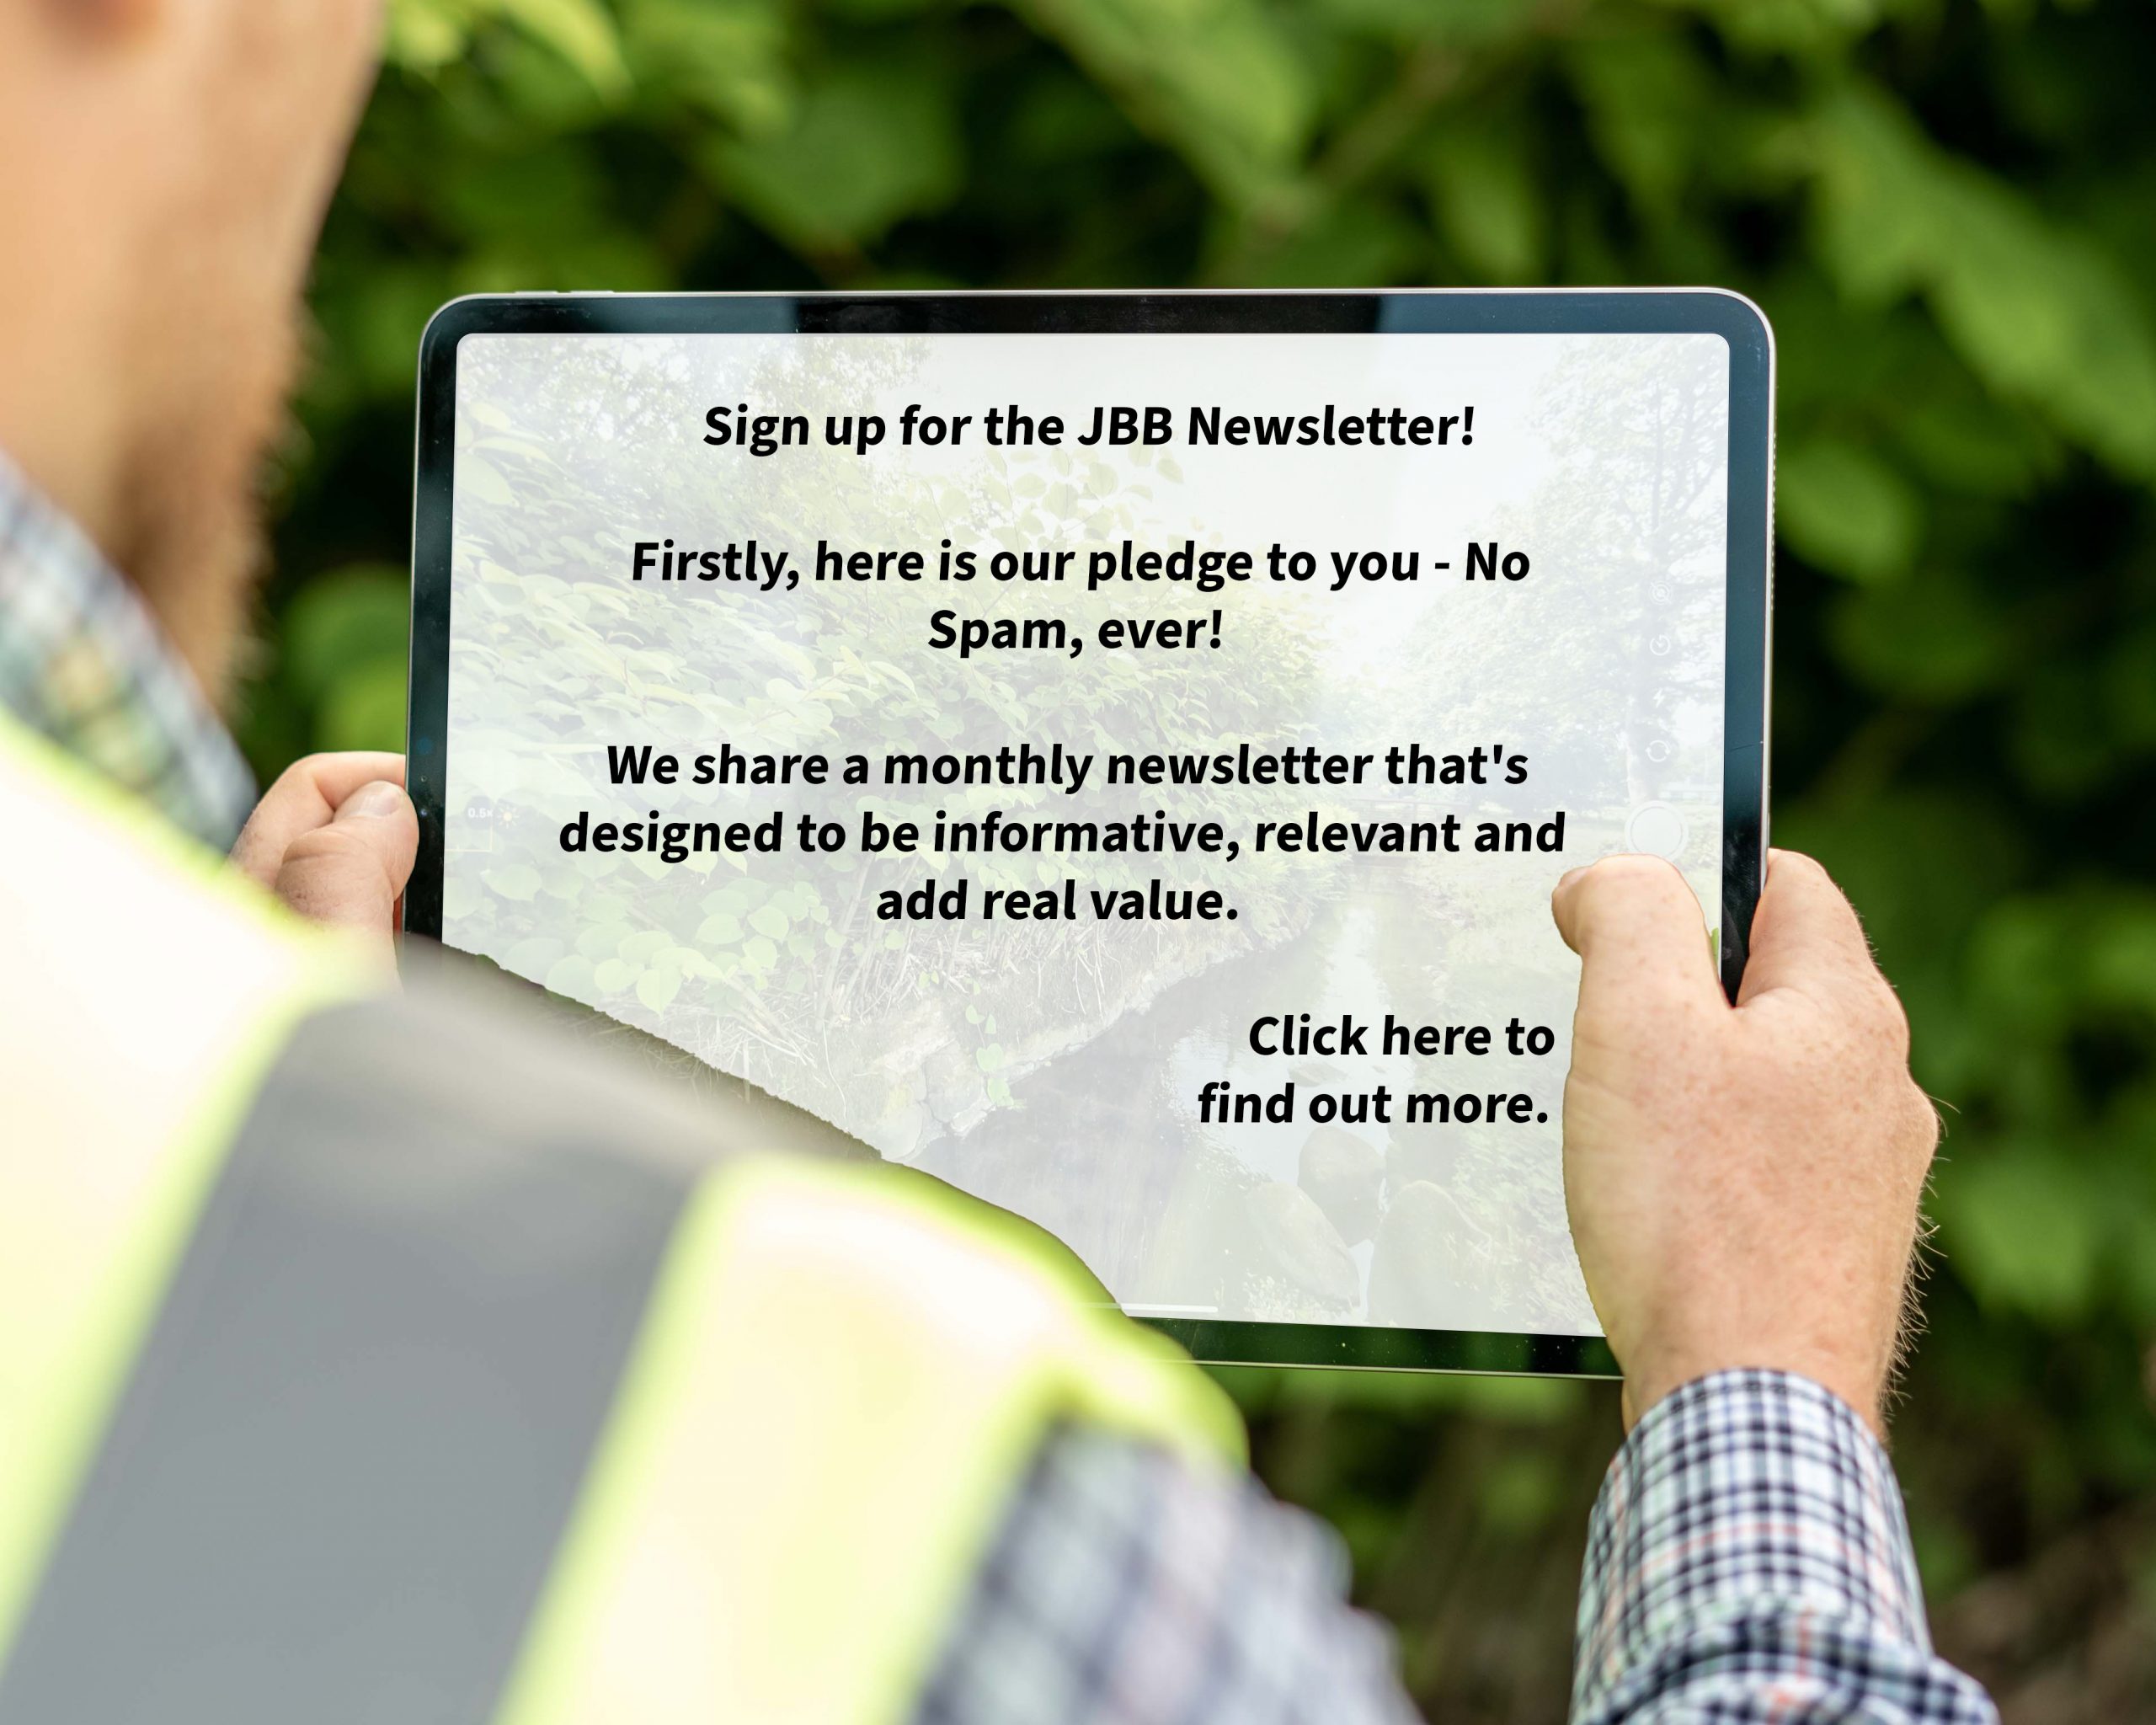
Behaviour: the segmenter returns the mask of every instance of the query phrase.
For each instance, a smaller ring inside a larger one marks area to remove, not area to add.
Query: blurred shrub
[[[385,72],[330,221],[313,295],[320,357],[281,492],[279,573],[246,738],[264,772],[304,747],[394,742],[415,339],[427,313],[452,293],[500,288],[1721,282],[1758,299],[1780,336],[1781,526],[1775,677],[1775,835],[1820,854],[1849,886],[1913,1016],[1919,1075],[1949,1108],[1929,1322],[1900,1424],[1900,1459],[1945,1634],[2031,1717],[2121,1717],[2156,1705],[2147,1608],[2156,1456],[2143,1367],[2156,1322],[2156,116],[2146,95],[2156,14],[2132,0],[397,0]],[[1254,1378],[1242,1381],[1267,1472],[1348,1533],[1365,1596],[1401,1626],[1411,1679],[1448,1719],[1556,1716],[1579,1520],[1614,1433],[1607,1392]]]

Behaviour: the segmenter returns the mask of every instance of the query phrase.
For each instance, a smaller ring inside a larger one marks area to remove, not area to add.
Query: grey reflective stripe
[[[648,1083],[627,1082],[579,1045],[501,1027],[496,1012],[404,999],[337,1009],[304,1025],[260,1096],[184,1258],[0,1679],[0,1725],[156,1721],[161,1725],[419,1725],[484,1720],[492,1710],[578,1490],[684,1195],[717,1147],[712,1117]]]

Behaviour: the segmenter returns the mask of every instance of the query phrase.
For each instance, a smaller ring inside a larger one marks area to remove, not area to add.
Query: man
[[[244,613],[252,473],[278,411],[305,258],[366,79],[376,20],[367,0],[0,0],[0,1722],[115,1720],[1404,1721],[1383,1637],[1343,1606],[1330,1546],[1236,1474],[1233,1418],[1199,1375],[1099,1305],[1081,1270],[1025,1227],[903,1174],[761,1151],[786,1123],[696,1104],[609,1067],[494,999],[425,984],[398,996],[381,956],[415,833],[394,756],[306,761],[272,788],[221,876],[213,858],[246,805],[245,774],[213,714]],[[1982,1692],[1931,1655],[1897,1494],[1877,1437],[1935,1123],[1907,1075],[1904,1026],[1847,905],[1815,865],[1781,854],[1771,866],[1743,1001],[1721,998],[1694,901],[1662,864],[1619,858],[1565,878],[1555,913],[1584,968],[1565,1121],[1566,1188],[1587,1279],[1625,1372],[1628,1435],[1598,1504],[1581,1606],[1575,1718],[1989,1719]],[[308,932],[261,887],[358,938]]]

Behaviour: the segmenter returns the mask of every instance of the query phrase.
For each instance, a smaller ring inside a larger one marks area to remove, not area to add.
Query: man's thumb
[[[1606,1012],[1629,1022],[1658,1007],[1726,1005],[1715,973],[1700,905],[1678,871],[1659,857],[1620,854],[1566,874],[1553,894],[1553,911],[1561,934],[1583,961],[1579,1011],[1585,1019]]]
[[[388,781],[375,781],[358,788],[339,805],[330,823],[301,834],[287,848],[274,883],[276,894],[286,905],[310,920],[349,928],[387,941],[393,932],[394,907],[413,870],[419,836],[416,813],[403,788]]]

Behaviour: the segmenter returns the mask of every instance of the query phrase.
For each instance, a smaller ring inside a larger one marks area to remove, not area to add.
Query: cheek
[[[360,109],[371,86],[382,25],[375,0],[315,0],[315,3],[280,5],[259,20],[259,38],[248,58],[253,66],[275,73],[251,78],[248,94],[234,98],[224,153],[235,177],[251,183],[249,204],[278,230],[273,240],[285,248],[309,245],[339,174]]]
[[[323,4],[323,12],[334,14],[337,29],[328,31],[338,42],[341,54],[342,83],[339,92],[348,109],[356,110],[371,86],[377,70],[386,29],[386,8],[381,0],[334,0],[334,4]]]

